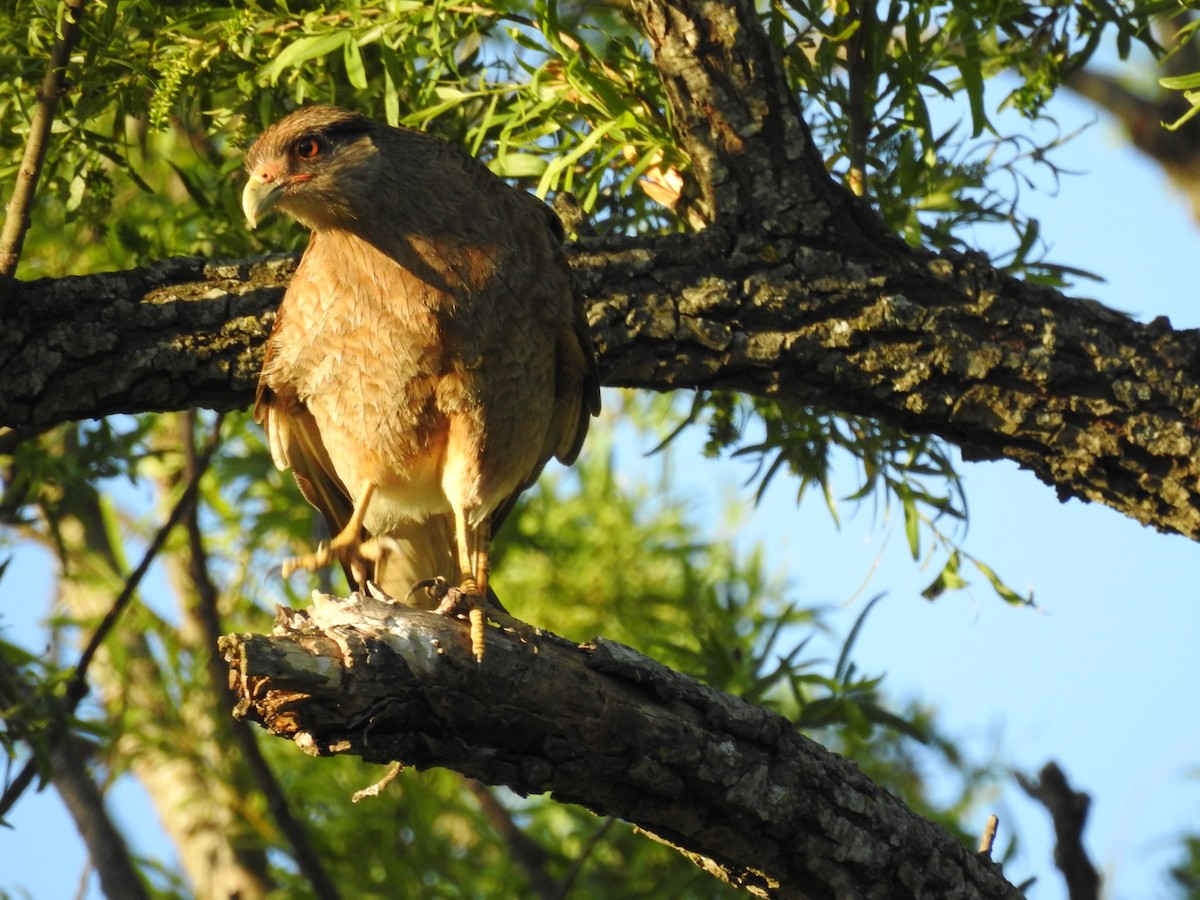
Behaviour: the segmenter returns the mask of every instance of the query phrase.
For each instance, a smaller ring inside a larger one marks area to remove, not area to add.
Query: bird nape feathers
[[[481,659],[490,539],[522,491],[534,483],[548,460],[574,461],[599,403],[598,375],[586,319],[561,247],[562,229],[552,211],[536,198],[503,182],[482,164],[435,137],[330,106],[311,106],[295,111],[267,129],[247,152],[243,208],[251,228],[269,211],[277,209],[311,230],[310,241],[278,310],[267,346],[254,409],[278,467],[292,469],[303,496],[322,513],[335,537],[313,553],[285,562],[284,573],[341,562],[356,589],[372,582],[394,598],[431,606],[452,585],[470,600],[474,653]]]

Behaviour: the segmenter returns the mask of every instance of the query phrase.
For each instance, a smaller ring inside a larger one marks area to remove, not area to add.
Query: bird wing
[[[334,470],[314,419],[305,406],[295,397],[285,398],[260,381],[254,409],[254,419],[263,426],[274,462],[278,468],[292,471],[304,498],[322,514],[334,534],[349,521],[354,506],[349,494]]]
[[[595,353],[584,308],[583,297],[571,278],[571,314],[569,322],[564,322],[559,334],[556,368],[557,372],[556,385],[558,389],[550,434],[559,438],[552,454],[565,465],[571,465],[578,456],[592,417],[598,415],[601,407],[599,378]],[[565,269],[569,267],[562,249],[565,233],[561,220],[551,207],[535,199],[554,238],[555,264]]]
[[[353,503],[341,480],[336,475],[313,416],[292,391],[275,392],[260,379],[253,412],[254,420],[263,426],[274,463],[281,470],[291,469],[300,491],[305,500],[320,512],[330,534],[338,534],[349,520],[353,511]],[[348,566],[342,566],[348,581],[353,587],[360,587]],[[271,351],[269,343],[266,355],[269,362]]]
[[[537,481],[546,463],[553,457],[570,466],[577,458],[589,428],[591,418],[600,412],[600,383],[594,350],[584,309],[583,300],[572,279],[568,279],[570,314],[559,319],[555,345],[555,395],[545,442],[537,465],[516,491],[506,498],[494,511],[491,518],[491,533],[496,533],[522,493]],[[519,193],[537,218],[541,219],[552,236],[551,259],[544,261],[546,265],[568,271],[568,264],[562,249],[565,233],[557,214],[548,206],[527,192]]]

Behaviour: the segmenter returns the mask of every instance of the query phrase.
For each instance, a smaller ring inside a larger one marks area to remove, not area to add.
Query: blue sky
[[[715,524],[718,534],[740,543],[765,542],[771,567],[788,578],[798,600],[837,606],[833,624],[844,634],[871,595],[886,590],[857,645],[855,659],[866,672],[886,674],[885,688],[894,696],[919,698],[937,708],[944,728],[984,754],[998,746],[1009,765],[1032,773],[1050,758],[1060,762],[1074,785],[1094,797],[1087,846],[1105,875],[1110,898],[1145,899],[1169,895],[1162,874],[1176,852],[1175,837],[1186,828],[1200,829],[1200,719],[1195,689],[1200,615],[1193,579],[1200,568],[1200,547],[1182,538],[1157,534],[1104,507],[1057,502],[1054,491],[1008,462],[962,466],[972,516],[964,547],[996,568],[1015,587],[1032,589],[1043,612],[1009,608],[977,577],[973,588],[927,603],[918,592],[935,574],[912,564],[900,529],[861,510],[836,529],[817,501],[795,509],[792,486],[781,483],[734,528]],[[1113,127],[1102,120],[1059,154],[1060,165],[1085,174],[1065,179],[1054,196],[1025,194],[1027,212],[1039,218],[1054,260],[1102,274],[1106,284],[1084,283],[1076,291],[1145,320],[1167,314],[1176,327],[1200,327],[1192,262],[1200,257],[1200,232],[1157,168],[1130,151]],[[24,798],[12,817],[13,830],[0,831],[0,890],[25,886],[36,898],[74,896],[84,853],[52,790]],[[1015,881],[1037,874],[1033,900],[1059,900],[1067,894],[1051,860],[1052,838],[1046,813],[1014,788],[998,796],[994,809],[1002,816],[1000,844],[1018,833],[1023,851],[1009,871]],[[38,619],[48,611],[47,561],[33,552],[22,555],[6,577],[0,607],[10,637],[36,647]],[[710,514],[749,474],[740,464],[687,460],[683,490],[694,496],[698,515]],[[114,815],[134,833],[137,853],[168,852],[151,809],[135,785],[124,784],[114,792]],[[1098,118],[1092,108],[1064,94],[1051,106],[1065,132]],[[641,459],[642,447],[624,447],[617,458],[631,472],[658,463]],[[866,591],[860,591],[864,575],[877,560],[879,565]]]

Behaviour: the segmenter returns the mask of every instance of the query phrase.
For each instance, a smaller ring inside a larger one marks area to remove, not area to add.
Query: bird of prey
[[[310,241],[278,310],[259,382],[254,415],[264,427],[276,466],[292,470],[304,496],[324,516],[334,537],[312,554],[285,562],[284,573],[340,561],[358,589],[370,581],[393,597],[423,600],[414,585],[456,585],[471,602],[473,648],[481,660],[490,539],[521,492],[533,484],[550,458],[573,463],[600,403],[596,363],[585,317],[561,247],[562,229],[553,212],[532,195],[510,186],[473,158],[431,135],[382,123],[334,106],[310,106],[293,112],[267,129],[247,152],[243,209],[251,229],[270,209],[280,210],[311,231]]]

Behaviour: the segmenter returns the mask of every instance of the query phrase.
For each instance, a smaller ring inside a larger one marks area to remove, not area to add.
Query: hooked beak
[[[256,172],[251,174],[243,191],[242,207],[250,229],[256,229],[258,222],[280,201],[285,182]]]

